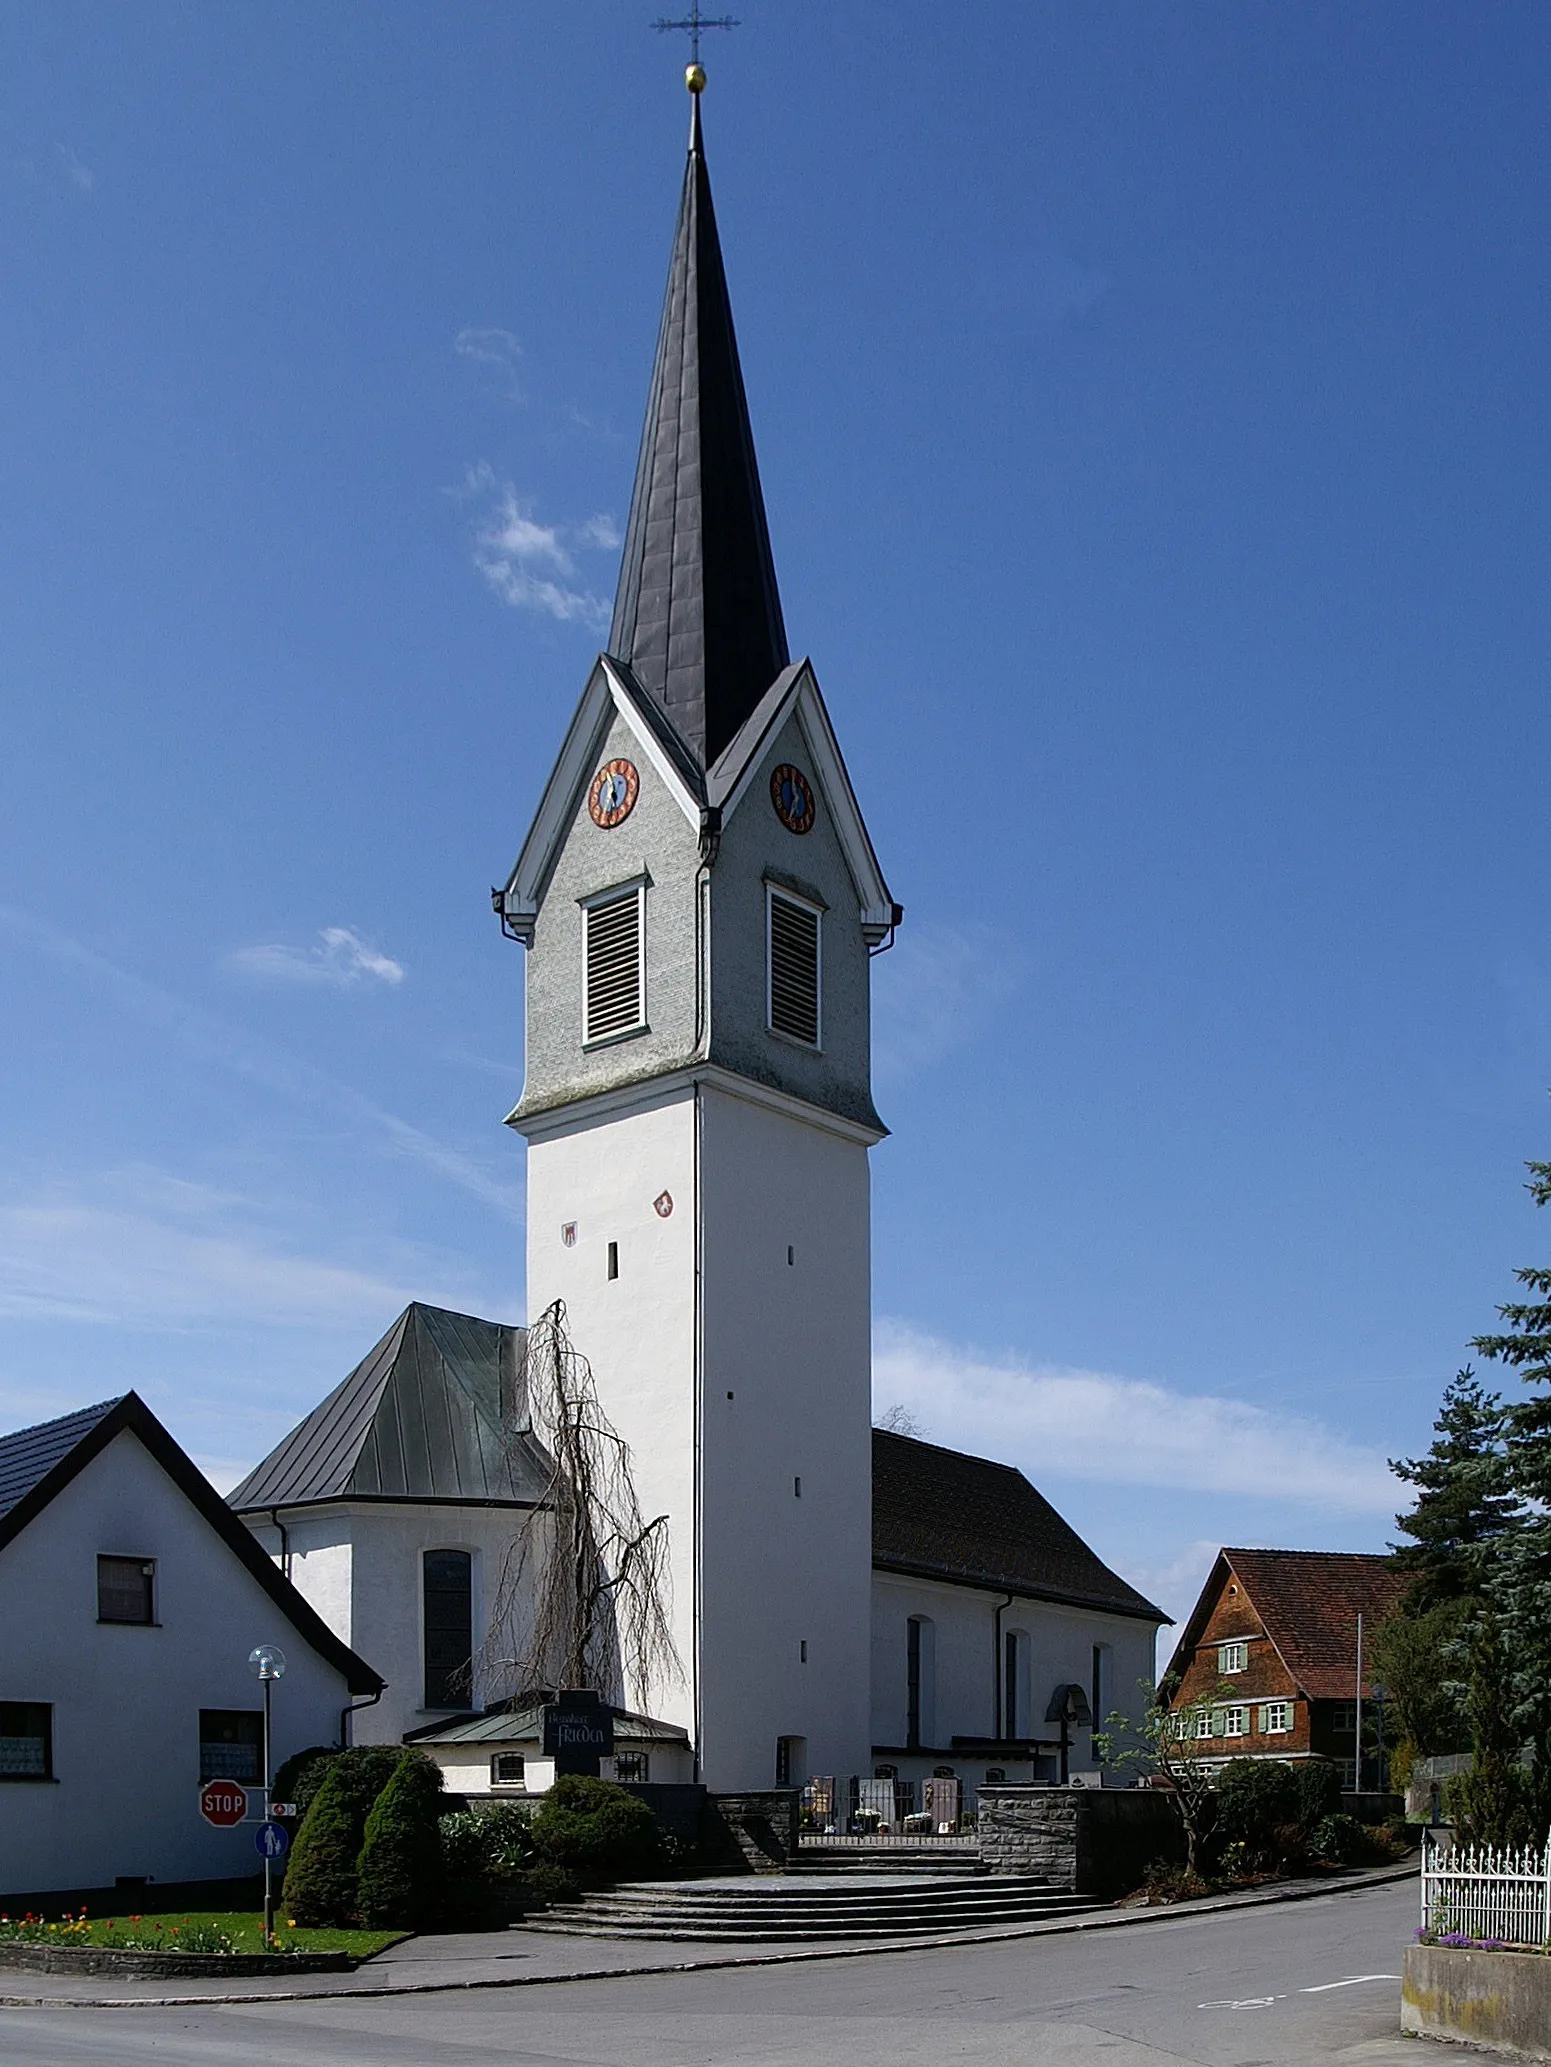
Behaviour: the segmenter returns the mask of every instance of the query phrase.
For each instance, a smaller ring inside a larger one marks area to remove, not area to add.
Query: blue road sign
[[[284,1856],[289,1846],[290,1836],[285,1827],[275,1821],[265,1821],[255,1831],[255,1845],[261,1856],[270,1860],[277,1860]]]

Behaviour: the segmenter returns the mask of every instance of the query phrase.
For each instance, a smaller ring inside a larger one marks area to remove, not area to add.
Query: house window
[[[768,967],[767,1024],[772,1031],[817,1049],[821,1043],[821,946],[819,909],[767,886]]]
[[[1214,1729],[1214,1717],[1210,1711],[1203,1709],[1197,1712],[1195,1723],[1195,1737],[1200,1740],[1209,1739],[1216,1733]]]
[[[468,1551],[440,1548],[423,1553],[424,1707],[440,1709],[467,1707],[471,1702],[472,1610],[472,1558]]]
[[[121,1556],[97,1556],[98,1621],[105,1623],[150,1625],[154,1623],[155,1560]]]
[[[1221,1643],[1218,1647],[1218,1670],[1225,1675],[1243,1672],[1247,1668],[1248,1656],[1248,1644],[1244,1641]]]
[[[614,1761],[616,1782],[645,1784],[649,1777],[649,1754],[637,1752],[617,1754]]]
[[[1356,1702],[1337,1702],[1330,1705],[1329,1714],[1329,1729],[1333,1735],[1354,1735],[1356,1728]]]
[[[203,1710],[199,1711],[200,1780],[224,1779],[245,1785],[255,1785],[262,1781],[262,1753],[263,1719],[261,1711]]]
[[[1247,1706],[1235,1705],[1224,1708],[1221,1734],[1228,1739],[1247,1735],[1249,1730],[1249,1711]]]
[[[493,1755],[490,1761],[490,1782],[493,1787],[525,1787],[525,1755],[513,1752],[501,1752]]]
[[[1279,1734],[1291,1732],[1292,1727],[1292,1704],[1286,1700],[1262,1704],[1260,1712],[1260,1727],[1262,1734]]]
[[[589,1045],[645,1031],[644,884],[636,884],[625,890],[606,892],[583,905],[584,961],[584,1042]]]
[[[0,1780],[46,1780],[52,1778],[52,1710],[49,1704],[0,1702]]]

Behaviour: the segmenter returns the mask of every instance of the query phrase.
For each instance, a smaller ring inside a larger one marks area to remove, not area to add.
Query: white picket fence
[[[1424,1847],[1421,1881],[1421,1927],[1442,1935],[1457,1933],[1475,1939],[1496,1939],[1513,1944],[1541,1946],[1551,1944],[1551,1842],[1543,1849],[1440,1845],[1428,1842]]]

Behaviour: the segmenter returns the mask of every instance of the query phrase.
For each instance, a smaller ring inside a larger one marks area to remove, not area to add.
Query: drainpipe
[[[994,1710],[992,1736],[993,1740],[1001,1741],[1004,1725],[1002,1617],[1006,1609],[1011,1606],[1016,1596],[1010,1592],[994,1611],[993,1662]]]
[[[352,1734],[350,1719],[356,1711],[378,1704],[387,1688],[381,1687],[378,1691],[357,1702],[347,1703],[341,1712],[340,1739],[342,1748],[349,1748]]]
[[[288,1534],[286,1527],[279,1517],[279,1508],[272,1506],[269,1512],[271,1522],[279,1534],[281,1549],[281,1569],[284,1577],[290,1581],[292,1574],[292,1568]]]

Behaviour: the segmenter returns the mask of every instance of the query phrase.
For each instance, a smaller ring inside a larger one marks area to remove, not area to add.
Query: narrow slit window
[[[610,1240],[607,1246],[607,1277],[610,1281],[618,1279],[619,1274],[619,1246],[617,1240]]]
[[[608,894],[583,906],[584,954],[584,1042],[591,1044],[644,1030],[644,886],[638,884],[621,892]]]
[[[768,887],[768,1025],[775,1032],[814,1048],[821,1046],[821,967],[820,910]]]

